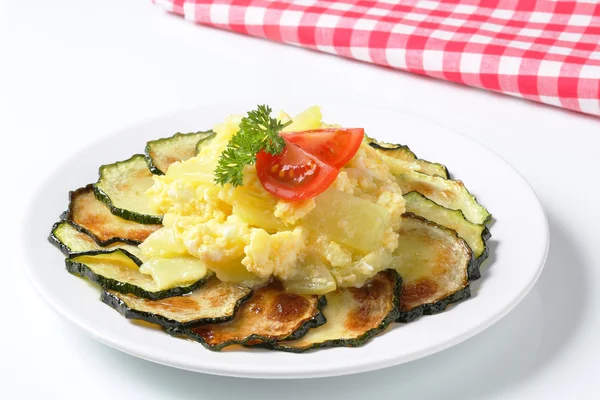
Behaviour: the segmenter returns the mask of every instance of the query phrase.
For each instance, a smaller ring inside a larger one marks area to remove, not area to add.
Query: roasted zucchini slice
[[[161,175],[166,173],[170,165],[176,162],[186,160],[196,155],[196,146],[200,140],[214,135],[213,130],[191,133],[177,133],[170,137],[147,142],[145,149],[145,156],[149,168],[152,173]]]
[[[196,144],[196,155],[199,154],[199,153],[203,146],[204,146],[211,142],[215,135],[214,131],[210,130],[212,131],[205,131],[207,132],[211,132],[213,133],[204,137],[200,138]]]
[[[405,145],[385,143],[376,141],[373,139],[369,138],[369,145],[378,150],[383,154],[394,159],[404,161],[407,163],[414,164],[416,168],[414,170],[430,175],[436,175],[449,180],[449,173],[445,165],[434,163],[418,158],[415,153],[411,151],[409,147]]]
[[[172,297],[159,300],[149,300],[130,294],[124,294],[113,291],[103,291],[101,300],[116,310],[128,319],[139,319],[166,327],[191,327],[203,324],[223,322],[232,319],[240,305],[250,297],[252,290],[244,287],[219,281],[216,277],[212,277],[203,285],[188,295]]]
[[[489,231],[485,225],[481,224],[474,224],[468,221],[460,210],[451,210],[441,206],[417,192],[411,192],[404,195],[406,212],[415,214],[435,223],[446,227],[456,231],[459,236],[466,241],[473,252],[475,260],[471,264],[471,270],[469,270],[469,277],[471,280],[480,278],[480,273],[479,268],[481,264],[488,256],[488,250],[486,245],[486,241],[490,236]]]
[[[99,170],[99,180],[94,185],[96,197],[109,207],[112,213],[124,219],[145,224],[161,224],[163,215],[157,215],[151,204],[151,199],[144,194],[153,184],[152,174],[149,169],[144,155],[138,154],[127,160],[101,166]]]
[[[473,259],[471,250],[465,241],[459,237],[455,231],[429,221],[413,214],[407,213],[402,216],[402,224],[399,233],[398,247],[394,253],[393,266],[402,278],[402,290],[399,322],[409,322],[424,314],[429,315],[441,312],[450,304],[470,297],[470,290],[468,272]]]
[[[267,285],[255,290],[250,298],[240,307],[233,320],[224,323],[203,325],[192,329],[172,328],[167,329],[167,332],[175,336],[183,336],[199,342],[210,350],[219,351],[225,347],[237,344],[250,345],[264,345],[278,340],[295,339],[303,336],[309,329],[326,323],[321,311],[326,298],[313,295],[299,295],[287,293],[279,282],[274,281]]]
[[[163,226],[156,224],[143,224],[123,219],[111,213],[107,207],[95,197],[93,185],[89,185],[74,191],[70,192],[70,201],[66,219],[71,222],[76,229],[90,236],[101,246],[106,246],[118,242],[126,243],[136,245],[142,242],[153,232]]]
[[[465,217],[471,222],[475,224],[485,224],[491,217],[490,213],[481,205],[477,201],[474,195],[469,192],[461,181],[450,180],[437,176],[433,176],[418,172],[407,172],[396,176],[396,179],[404,194],[414,191],[420,193],[431,200],[444,207],[454,210],[461,210]]]
[[[399,317],[399,309],[402,286],[402,280],[395,270],[386,270],[379,273],[361,288],[340,288],[333,292],[326,294],[327,304],[324,310],[324,315],[327,321],[324,325],[309,330],[307,334],[298,340],[286,341],[280,341],[270,346],[276,349],[291,352],[301,352],[313,349],[344,346],[349,347],[355,347],[363,344],[385,329],[388,325]]]
[[[155,300],[159,300],[167,297],[180,296],[191,292],[202,284],[213,274],[207,271],[203,277],[189,284],[165,289],[159,289],[151,276],[140,272],[139,267],[139,261],[120,249],[109,251],[95,251],[79,254],[65,260],[67,269],[70,273],[87,278],[107,290],[111,290],[126,294],[130,293],[140,297]]]
[[[49,237],[49,241],[61,250],[67,256],[71,256],[80,253],[103,250],[110,251],[118,248],[127,252],[139,262],[140,251],[138,247],[128,244],[120,242],[115,242],[104,247],[97,244],[92,237],[82,232],[69,221],[61,221],[54,224],[53,228]]]

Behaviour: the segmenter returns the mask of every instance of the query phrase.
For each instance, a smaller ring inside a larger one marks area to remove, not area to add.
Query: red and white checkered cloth
[[[507,94],[594,115],[600,116],[600,0],[570,1],[528,0],[282,0],[152,0],[157,4],[194,22],[321,51]]]

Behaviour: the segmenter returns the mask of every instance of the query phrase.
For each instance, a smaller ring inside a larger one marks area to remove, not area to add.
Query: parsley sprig
[[[230,183],[235,187],[243,185],[243,168],[247,165],[255,164],[257,153],[262,150],[273,155],[281,154],[285,146],[285,143],[279,132],[292,122],[283,123],[277,119],[270,116],[272,109],[266,105],[258,105],[257,109],[248,112],[246,117],[242,118],[238,131],[230,140],[226,148],[220,155],[217,166],[215,170],[215,183],[223,185]]]

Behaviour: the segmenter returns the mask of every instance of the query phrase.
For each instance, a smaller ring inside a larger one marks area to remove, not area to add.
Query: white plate
[[[261,350],[210,352],[197,343],[173,338],[159,331],[131,323],[116,312],[99,301],[99,290],[65,271],[63,257],[46,239],[53,223],[67,206],[67,192],[96,180],[98,165],[127,158],[132,154],[142,152],[146,141],[170,135],[176,131],[206,130],[229,114],[242,113],[256,106],[250,102],[237,102],[188,110],[133,127],[107,137],[66,160],[41,187],[32,205],[27,222],[26,252],[29,256],[28,271],[32,283],[44,299],[59,313],[94,338],[110,346],[135,356],[174,367],[206,373],[241,377],[284,378],[322,377],[362,372],[399,364],[429,355],[459,343],[486,329],[513,309],[531,288],[542,270],[548,247],[548,227],[544,213],[535,194],[522,177],[496,154],[472,140],[441,126],[394,111],[354,104],[322,104],[325,120],[348,126],[365,126],[367,134],[379,140],[407,144],[420,157],[446,164],[454,177],[460,178],[494,216],[495,221],[491,228],[490,259],[484,263],[482,279],[472,284],[473,297],[437,315],[423,317],[410,324],[396,324],[363,347],[329,349],[299,355]],[[276,105],[292,113],[298,112],[310,104],[285,102]]]

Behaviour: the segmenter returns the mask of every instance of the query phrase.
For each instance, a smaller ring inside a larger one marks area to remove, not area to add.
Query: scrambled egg
[[[173,164],[164,176],[154,176],[154,184],[148,191],[156,211],[164,214],[164,228],[154,233],[140,246],[144,257],[169,257],[192,256],[202,261],[222,279],[237,282],[251,286],[264,283],[273,277],[280,278],[290,291],[321,294],[339,287],[359,287],[375,274],[389,266],[393,252],[398,245],[398,230],[404,208],[402,193],[390,170],[377,151],[364,142],[354,157],[340,172],[329,191],[333,191],[335,198],[351,200],[336,223],[320,223],[322,216],[339,215],[339,204],[329,204],[318,197],[301,201],[286,201],[275,197],[264,190],[257,177],[254,165],[244,168],[244,185],[234,189],[230,184],[222,186],[213,183],[213,173],[219,156],[238,129],[241,117],[233,116],[213,128],[217,135],[205,144],[197,157]],[[318,109],[318,118],[311,114],[313,128],[323,127]],[[381,221],[375,226],[373,220]],[[364,214],[365,207],[370,214]]]

